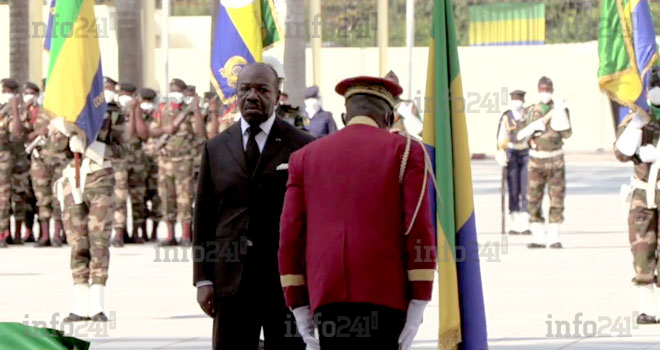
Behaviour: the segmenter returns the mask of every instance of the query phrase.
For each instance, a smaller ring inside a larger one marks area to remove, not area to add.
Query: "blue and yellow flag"
[[[451,0],[435,0],[429,54],[423,140],[432,158],[441,203],[434,205],[437,215],[437,232],[438,256],[444,256],[438,260],[439,311],[439,349],[483,350],[487,349],[487,331],[479,260],[465,254],[478,246],[474,209],[470,156],[462,87],[452,6]]]
[[[620,123],[632,109],[644,114],[648,107],[646,95],[650,69],[657,64],[658,58],[653,20],[648,1],[644,0],[601,0],[601,18],[599,32],[599,59],[598,80],[601,90],[621,107],[613,111],[616,125]]]
[[[49,11],[48,23],[47,26],[45,36],[44,44],[44,48],[46,51],[50,51],[51,46],[52,30],[55,11],[56,4],[57,0],[51,0]]]
[[[262,61],[262,53],[264,49],[282,40],[281,30],[278,23],[275,8],[272,0],[247,0],[243,1],[231,0],[222,0],[219,5],[216,28],[213,37],[213,41],[211,65],[211,80],[219,96],[225,104],[231,103],[235,98],[238,75],[242,67],[248,64]]]
[[[44,109],[50,118],[63,117],[65,121],[73,124],[75,129],[85,136],[88,144],[95,139],[103,123],[106,106],[103,91],[103,78],[97,29],[96,25],[88,25],[95,22],[94,0],[58,0],[54,15],[57,20],[52,23],[52,31],[50,61],[47,83],[47,92],[44,103]]]
[[[29,326],[20,323],[6,322],[0,323],[0,349],[43,350],[41,349],[58,350],[88,350],[91,343],[75,338],[65,336],[63,332],[58,330],[46,328]]]

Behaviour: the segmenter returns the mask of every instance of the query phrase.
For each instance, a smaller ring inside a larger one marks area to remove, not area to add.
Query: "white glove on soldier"
[[[635,113],[628,125],[628,127],[637,128],[635,129],[640,129],[645,125],[647,124],[647,120],[643,117],[637,113]]]
[[[647,122],[643,117],[636,113],[631,119],[630,121],[616,141],[615,146],[620,153],[626,156],[630,156],[634,155],[641,142],[642,134],[642,128]]]
[[[85,145],[82,139],[77,135],[73,135],[69,140],[69,147],[72,153],[85,153]]]
[[[400,345],[400,350],[410,350],[416,335],[422,322],[424,310],[428,303],[428,301],[418,300],[411,300],[408,307],[407,315],[403,330],[398,340]]]
[[[498,150],[496,154],[495,155],[495,159],[498,164],[502,167],[506,167],[508,164],[508,159],[507,154],[505,150]]]
[[[646,145],[639,148],[639,157],[642,162],[648,163],[652,163],[659,159],[658,148],[657,150],[655,146],[651,145]]]
[[[320,344],[314,333],[315,329],[314,323],[313,316],[310,306],[299,307],[293,310],[294,317],[296,321],[297,327],[300,334],[302,335],[304,343],[307,345],[307,350],[320,350]]]
[[[564,131],[570,129],[570,123],[568,117],[568,115],[566,111],[567,107],[564,101],[560,100],[554,104],[554,110],[552,118],[550,120],[550,126],[553,130],[558,131]]]
[[[517,137],[518,141],[522,141],[531,136],[536,132],[538,131],[543,132],[546,130],[546,124],[543,119],[538,119],[525,127],[517,133]]]

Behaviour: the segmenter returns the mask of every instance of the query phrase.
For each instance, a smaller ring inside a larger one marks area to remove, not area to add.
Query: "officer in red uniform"
[[[311,143],[291,155],[288,166],[289,175],[280,226],[279,270],[287,306],[292,309],[300,332],[309,349],[409,349],[421,323],[424,309],[431,297],[435,268],[435,241],[427,195],[425,157],[422,146],[416,141],[387,131],[392,122],[394,101],[403,89],[394,82],[372,77],[357,77],[341,81],[335,90],[346,98],[345,129]],[[318,326],[318,339],[313,333]]]

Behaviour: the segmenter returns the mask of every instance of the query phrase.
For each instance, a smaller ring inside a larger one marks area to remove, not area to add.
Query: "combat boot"
[[[645,284],[643,285],[637,285],[636,287],[638,291],[638,307],[639,315],[636,320],[637,324],[654,324],[658,322],[655,316],[657,311],[656,300],[654,293],[653,284]]]
[[[91,314],[91,321],[106,322],[109,321],[107,317],[104,313],[104,296],[105,286],[100,284],[92,284],[89,290],[90,299],[89,310],[89,314]]]
[[[141,240],[144,242],[148,242],[149,240],[149,238],[147,232],[147,226],[146,221],[139,226],[141,234]]]
[[[158,229],[159,223],[157,220],[153,220],[152,223],[152,228],[150,237],[150,241],[156,242],[159,240],[157,239],[158,233]]]
[[[23,223],[19,220],[15,220],[15,227],[14,236],[12,241],[11,244],[16,245],[22,245],[23,241],[21,236]]]
[[[54,237],[59,237],[59,238],[62,243],[63,244],[67,244],[67,242],[66,233],[64,229],[62,220],[55,220],[55,228]]]
[[[175,226],[174,228],[175,223],[172,223],[168,222],[167,224],[168,236],[166,240],[160,243],[160,246],[174,246],[178,245],[178,244],[175,238]]]
[[[114,237],[111,242],[112,246],[117,247],[123,247],[124,245],[124,238],[125,230],[121,229],[115,229],[115,233]]]
[[[4,248],[8,247],[8,243],[6,242],[7,236],[9,236],[10,233],[8,229],[7,231],[0,233],[0,248]]]
[[[51,240],[51,245],[54,247],[62,247],[63,243],[60,237],[61,237],[62,227],[60,224],[59,226],[57,220],[56,223],[54,232],[53,237]],[[61,225],[61,220],[60,223]]]
[[[40,220],[40,229],[39,238],[35,246],[36,247],[45,247],[50,246],[50,241],[49,220]]]
[[[510,215],[511,228],[508,232],[509,235],[517,235],[521,233],[519,229],[519,220],[520,222],[519,215],[521,213],[515,212],[511,212]]]
[[[526,246],[529,248],[544,248],[547,246],[542,242],[544,242],[545,232],[544,227],[544,223],[531,223],[530,226],[532,233],[531,242]]]
[[[91,319],[88,317],[89,299],[90,288],[88,284],[74,284],[74,304],[72,312],[68,316],[64,318],[63,322],[76,322],[87,321]]]
[[[138,244],[143,244],[145,241],[140,237],[139,232],[139,227],[141,226],[133,224],[133,228],[132,235],[131,239],[133,243]]]
[[[556,223],[550,223],[548,226],[548,243],[550,248],[559,249],[563,248],[563,247],[559,239],[560,224]]]
[[[183,225],[183,237],[180,243],[184,246],[191,246],[192,244],[192,238],[191,223],[189,222],[184,222]]]

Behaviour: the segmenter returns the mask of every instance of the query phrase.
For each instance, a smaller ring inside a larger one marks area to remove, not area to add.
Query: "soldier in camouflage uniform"
[[[195,98],[189,106],[184,101],[183,91],[187,86],[181,79],[173,79],[170,85],[170,93],[165,104],[159,108],[160,118],[152,122],[149,128],[150,137],[159,139],[159,144],[156,146],[159,150],[158,192],[161,199],[162,219],[166,221],[168,232],[167,240],[161,244],[166,245],[176,245],[174,226],[177,220],[181,222],[183,227],[182,245],[190,245],[192,236],[191,232],[193,181],[193,161],[192,156],[194,151],[196,138],[204,138],[204,125],[199,106],[199,100]]]
[[[634,166],[634,177],[631,184],[629,193],[630,207],[628,218],[629,236],[635,274],[633,280],[638,292],[638,324],[646,324],[657,323],[660,316],[660,286],[658,279],[660,273],[658,237],[658,205],[660,205],[660,191],[658,187],[658,173],[660,169],[660,153],[658,149],[660,138],[660,68],[654,68],[651,73],[650,84],[648,93],[650,121],[645,116],[635,113],[627,118],[617,129],[617,139],[614,145],[615,156],[622,162],[632,162]],[[656,291],[654,296],[654,283]]]
[[[153,138],[148,138],[142,145],[144,156],[144,160],[146,175],[146,185],[144,202],[151,202],[151,208],[146,216],[151,219],[153,224],[151,234],[149,239],[154,242],[157,241],[157,232],[158,226],[161,216],[161,210],[160,199],[158,195],[158,151],[155,146],[157,139]],[[154,101],[156,97],[156,92],[148,88],[142,88],[139,93],[139,100],[142,119],[136,119],[136,128],[140,129],[144,126],[148,137],[148,130],[145,126],[150,125],[155,119],[156,114]]]
[[[552,97],[553,89],[553,83],[548,77],[542,77],[538,83],[538,89],[541,99],[521,122],[517,136],[518,140],[527,140],[530,148],[529,155],[527,196],[530,227],[532,234],[532,241],[528,244],[528,248],[545,248],[545,221],[542,210],[542,204],[545,188],[547,184],[550,201],[548,233],[547,240],[550,248],[562,248],[559,238],[559,228],[564,219],[565,177],[565,165],[563,147],[563,140],[571,136],[572,132],[570,122],[568,109],[562,101],[553,101]]]
[[[32,130],[32,115],[27,113],[21,100],[19,106],[19,113],[21,117],[22,129],[23,131],[20,136],[14,136],[10,141],[10,145],[12,156],[12,175],[11,179],[12,195],[12,211],[16,222],[13,242],[15,244],[22,244],[21,233],[24,225],[27,236],[32,234],[32,229],[36,212],[36,199],[33,191],[29,173],[30,169],[30,159],[25,149],[29,134]],[[19,91],[17,88],[14,93],[20,98]]]
[[[111,142],[126,142],[120,133],[120,140],[113,139],[111,114],[107,114],[105,122],[95,142],[86,148],[83,139],[74,134],[70,139],[69,144],[72,152],[83,154],[80,169],[80,188],[76,187],[75,169],[72,161],[63,171],[63,202],[64,220],[71,247],[71,267],[74,283],[74,307],[69,316],[64,319],[65,322],[72,322],[90,320],[97,321],[108,321],[104,311],[104,292],[107,279],[110,254],[109,246],[115,202],[113,189],[114,185],[113,160],[115,159],[110,147]]]
[[[128,130],[128,115],[124,112],[119,104],[116,94],[117,82],[110,78],[106,77],[104,84],[104,92],[107,105],[106,118],[109,118],[111,124],[108,145],[115,180],[114,199],[113,230],[115,234],[111,244],[120,247],[129,239],[126,228],[127,218],[128,182],[127,157],[128,153],[127,146],[120,141]]]
[[[4,179],[0,183],[0,247],[7,247],[7,241],[10,237],[9,224],[11,205],[11,180],[13,166],[12,161],[11,142],[17,139],[22,139],[24,132],[19,110],[20,105],[20,101],[17,95],[19,86],[14,80],[8,79],[2,80],[2,88],[3,92],[0,98],[2,103],[0,106],[0,179]]]
[[[31,159],[30,173],[37,202],[41,236],[36,246],[60,246],[65,239],[60,206],[54,195],[52,186],[55,181],[61,177],[62,171],[72,156],[68,147],[68,138],[55,128],[50,126],[50,120],[43,112],[36,102],[39,90],[36,85],[28,83],[23,96],[34,95],[32,99],[26,102],[26,111],[36,118],[34,122],[34,130],[29,136],[29,141],[33,147],[30,155]],[[49,238],[51,217],[55,220],[55,230],[52,240]]]
[[[204,104],[200,112],[201,112],[204,124],[204,137],[197,137],[196,147],[193,156],[193,198],[196,194],[196,187],[198,175],[201,167],[201,154],[205,141],[218,135],[219,130],[218,107],[218,96],[213,92],[206,92],[204,98]],[[195,130],[196,135],[200,133]]]

